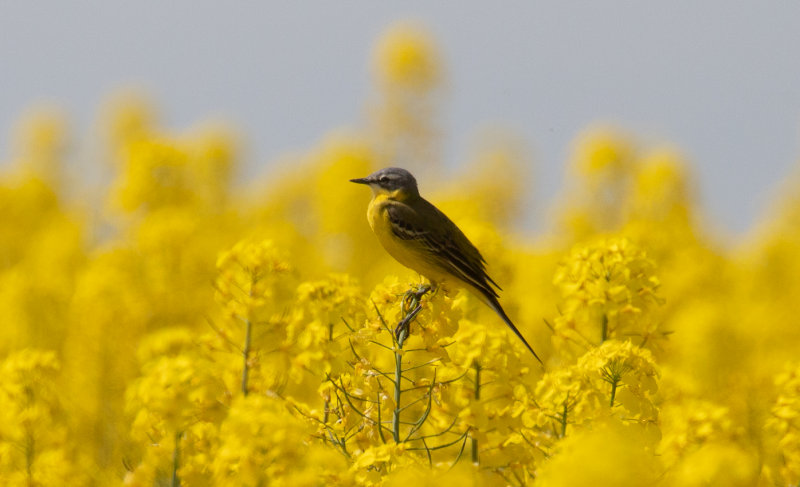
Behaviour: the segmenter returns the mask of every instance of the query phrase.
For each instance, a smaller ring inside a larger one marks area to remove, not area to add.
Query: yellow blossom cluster
[[[659,319],[655,313],[662,302],[657,293],[659,281],[654,272],[655,263],[647,257],[643,250],[624,238],[616,238],[576,247],[557,269],[553,283],[560,290],[563,300],[560,310],[561,314],[554,321],[554,335],[556,346],[584,351],[613,338],[636,339],[639,346],[653,346],[656,339],[661,338],[658,332]]]
[[[258,486],[275,485],[322,486],[472,485],[477,486],[793,486],[800,482],[800,326],[800,173],[790,176],[770,212],[739,242],[726,242],[709,230],[694,200],[691,167],[674,148],[645,147],[633,136],[607,127],[591,129],[577,137],[557,222],[534,241],[520,227],[526,158],[513,137],[496,136],[479,147],[464,173],[445,182],[438,156],[437,105],[445,71],[433,37],[417,25],[404,23],[392,27],[377,43],[366,127],[334,131],[263,178],[236,185],[234,175],[242,163],[234,130],[214,124],[174,133],[160,125],[153,105],[132,95],[114,98],[102,112],[94,150],[68,153],[69,125],[60,113],[39,109],[24,118],[0,182],[0,486]],[[368,191],[347,181],[388,165],[404,165],[418,176],[423,193],[452,218],[487,258],[489,274],[502,286],[501,304],[544,361],[540,365],[494,313],[471,295],[446,283],[434,290],[425,279],[394,262],[377,243],[365,219]],[[68,175],[75,157],[95,153],[98,173],[108,171],[108,185],[96,188]]]

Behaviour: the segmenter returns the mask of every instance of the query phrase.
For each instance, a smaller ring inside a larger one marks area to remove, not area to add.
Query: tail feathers
[[[525,345],[530,351],[540,364],[544,365],[542,361],[521,333],[506,314],[496,297],[488,296],[484,294],[488,306],[492,308],[503,320],[507,325]]]

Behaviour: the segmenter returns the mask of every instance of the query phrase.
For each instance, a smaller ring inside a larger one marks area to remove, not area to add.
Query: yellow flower
[[[179,144],[167,139],[151,139],[134,142],[128,147],[124,167],[125,171],[117,183],[116,194],[116,201],[123,210],[132,211],[142,208],[150,209],[179,204],[191,199],[191,190],[187,167],[189,160],[188,154]]]
[[[592,428],[594,423],[613,417],[630,424],[630,428],[635,428],[654,445],[661,437],[657,426],[658,410],[654,403],[658,373],[652,356],[648,350],[637,347],[631,343],[613,340],[606,342],[579,358],[575,365],[558,369],[545,375],[536,387],[536,403],[539,409],[530,411],[523,416],[528,426],[551,432],[555,438],[565,437],[574,427],[579,430]]]
[[[460,463],[454,466],[447,464],[436,465],[433,469],[428,466],[413,466],[394,470],[386,476],[384,486],[389,487],[405,487],[411,485],[418,487],[439,487],[443,485],[456,485],[462,487],[486,487],[495,486],[500,487],[508,485],[508,481],[499,475],[494,475],[478,467],[464,463]]]
[[[378,41],[374,54],[376,71],[379,78],[384,83],[397,85],[408,89],[425,90],[436,84],[441,76],[439,56],[429,34],[418,26],[408,22],[399,22],[388,28]]]
[[[229,250],[220,254],[217,260],[218,277],[215,284],[217,301],[223,305],[228,316],[234,319],[256,322],[268,319],[270,315],[283,310],[281,303],[289,299],[290,293],[286,288],[285,277],[289,277],[291,267],[279,249],[270,241],[260,241],[242,240]]]
[[[143,94],[128,90],[123,90],[112,95],[103,105],[99,119],[99,124],[103,129],[101,134],[106,137],[111,150],[122,150],[130,144],[151,136],[155,128],[157,116],[156,108]],[[109,156],[108,160],[117,163],[122,162],[117,158]]]
[[[311,371],[317,378],[336,370],[336,374],[344,370],[343,353],[348,347],[349,329],[363,321],[365,300],[357,283],[351,276],[343,274],[331,274],[328,279],[303,283],[298,286],[298,304],[306,311],[308,316],[293,322],[288,333],[297,350],[293,361],[296,366]]]
[[[797,431],[800,417],[800,367],[795,366],[787,368],[775,378],[775,383],[778,389],[778,396],[771,410],[771,415],[767,423],[770,432],[777,437],[777,447],[781,460],[780,474],[786,485],[796,484],[800,479],[800,435]]]
[[[630,141],[620,133],[609,128],[596,128],[586,132],[576,141],[573,158],[574,167],[579,171],[587,176],[605,174],[612,175],[617,174],[629,167],[632,162],[634,150]]]
[[[676,463],[682,458],[710,443],[722,444],[741,440],[743,433],[741,426],[735,425],[729,408],[709,401],[694,399],[695,400],[672,401],[662,407],[661,412],[661,422],[664,435],[660,448],[666,464]]]
[[[347,478],[344,458],[333,450],[318,443],[309,443],[310,435],[304,424],[288,413],[276,399],[257,395],[238,398],[232,405],[229,413],[220,430],[220,447],[212,463],[216,485],[255,486],[271,484],[307,486],[318,485],[330,485],[328,481],[339,482]]]
[[[666,478],[666,485],[678,487],[696,487],[714,485],[737,487],[744,487],[756,485],[761,485],[758,480],[759,476],[759,469],[758,460],[755,454],[744,450],[736,445],[728,443],[716,443],[712,442],[701,447],[696,451],[688,455]]]
[[[653,347],[663,336],[658,330],[660,322],[657,313],[663,301],[657,294],[659,281],[654,272],[655,266],[644,251],[625,238],[614,238],[582,246],[576,246],[558,268],[553,282],[560,289],[563,301],[560,314],[555,321],[554,345],[564,354],[573,355],[611,338],[635,340],[638,345]]]
[[[24,349],[9,355],[0,365],[3,380],[0,386],[0,481],[5,485],[22,486],[37,485],[87,485],[86,473],[81,471],[81,459],[75,453],[69,441],[69,433],[57,383],[60,365],[54,352],[32,349]]]
[[[561,220],[569,236],[581,240],[599,233],[614,231],[622,224],[624,203],[627,198],[636,167],[634,159],[634,147],[628,137],[609,128],[593,128],[580,135],[574,144],[571,166],[571,184],[566,191],[564,207],[561,211]]]
[[[62,159],[67,146],[67,124],[64,116],[54,107],[42,106],[26,113],[16,130],[16,163],[20,172],[26,177],[30,177],[42,180],[49,186],[57,190],[61,189],[64,181],[62,175],[63,170]]]
[[[384,475],[394,470],[403,470],[420,463],[413,456],[406,454],[406,445],[402,443],[386,442],[388,443],[370,447],[363,451],[358,453],[352,466],[351,471],[359,484],[366,485],[374,485],[380,483]]]
[[[545,485],[549,487],[573,487],[592,486],[635,487],[655,485],[663,470],[654,454],[646,448],[640,436],[616,421],[611,421],[605,424],[601,421],[592,428],[571,436],[558,444],[556,452],[542,466],[537,477],[537,485]]]

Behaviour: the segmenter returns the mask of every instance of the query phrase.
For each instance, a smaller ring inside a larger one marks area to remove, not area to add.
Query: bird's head
[[[419,196],[416,180],[411,173],[402,168],[390,167],[375,172],[364,178],[352,179],[350,181],[355,183],[368,185],[372,190],[375,196],[384,194],[393,199],[402,200],[414,196]]]

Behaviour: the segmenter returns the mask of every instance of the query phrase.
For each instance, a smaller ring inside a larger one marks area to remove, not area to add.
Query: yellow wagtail
[[[368,185],[373,190],[373,198],[368,207],[367,216],[370,226],[387,252],[400,263],[426,277],[435,286],[443,281],[449,281],[466,288],[497,313],[526,346],[541,364],[541,360],[506,314],[498,301],[498,292],[491,286],[501,289],[486,273],[485,261],[478,250],[449,218],[429,202],[420,196],[415,178],[406,170],[399,168],[384,168],[364,178],[349,180],[355,183]]]

